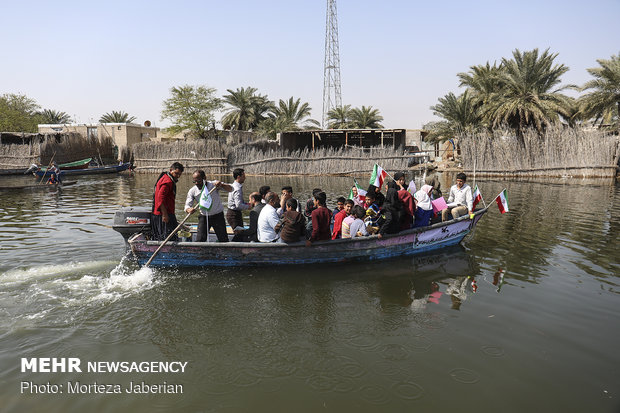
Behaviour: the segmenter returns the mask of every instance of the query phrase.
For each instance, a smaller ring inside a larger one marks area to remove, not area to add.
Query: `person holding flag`
[[[361,188],[357,182],[355,178],[354,180],[354,184],[351,189],[348,198],[349,199],[353,200],[353,201],[355,205],[364,206],[367,191]]]
[[[223,189],[231,193],[233,189],[232,186],[217,180],[207,182],[204,170],[196,170],[192,176],[194,185],[189,189],[185,204],[185,211],[189,214],[193,213],[196,209],[200,209],[200,213],[197,232],[197,242],[203,242],[208,240],[208,232],[212,226],[219,242],[227,242],[229,241],[226,229],[226,223],[224,217],[223,206],[218,189]],[[210,192],[215,187],[215,191]]]

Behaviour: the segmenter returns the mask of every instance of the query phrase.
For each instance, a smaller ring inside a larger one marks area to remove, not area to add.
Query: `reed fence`
[[[224,174],[228,173],[228,159],[226,150],[227,146],[215,140],[203,140],[181,141],[169,143],[157,142],[150,142],[140,143],[132,146],[132,150],[133,162],[137,172],[156,172],[167,170],[174,161],[181,162],[188,170],[203,169],[208,174]]]
[[[0,169],[15,169],[28,168],[33,163],[39,162],[39,146],[30,144],[7,144],[5,145],[0,145]]]
[[[375,162],[388,171],[406,170],[411,156],[394,149],[377,147],[369,148],[350,147],[344,148],[331,148],[305,149],[291,152],[280,149],[269,149],[265,151],[246,145],[241,145],[233,148],[229,156],[229,162],[231,169],[238,167],[244,168],[246,173],[254,175],[348,175],[372,171]]]
[[[47,135],[40,145],[40,163],[44,165],[49,164],[52,160],[58,163],[65,163],[88,158],[93,158],[98,162],[104,164],[113,164],[117,163],[117,155],[113,139],[107,136],[95,138],[91,137],[84,137],[77,133],[67,133],[69,134]]]
[[[577,128],[565,128],[558,126],[548,129],[542,137],[533,130],[526,131],[521,139],[513,133],[505,130],[460,137],[461,158],[464,169],[470,172],[474,171],[478,174],[492,176],[514,176],[535,177],[539,176],[560,177],[571,176],[594,177],[614,177],[620,153],[620,142],[616,136],[607,132]]]
[[[11,169],[28,168],[32,163],[46,165],[53,161],[59,163],[65,163],[88,158],[94,158],[106,164],[116,163],[116,154],[114,150],[114,142],[110,137],[94,138],[85,138],[78,134],[65,134],[41,136],[26,144],[6,144],[0,145],[0,169]]]
[[[361,148],[357,147],[307,149],[295,151],[282,150],[274,141],[260,141],[232,146],[213,140],[194,140],[169,143],[142,143],[132,146],[132,156],[136,172],[157,172],[168,169],[173,161],[180,161],[188,170],[203,169],[208,174],[229,174],[234,168],[243,168],[248,175],[352,175],[358,173],[368,173],[376,162],[389,171],[406,170],[411,156],[390,148]]]

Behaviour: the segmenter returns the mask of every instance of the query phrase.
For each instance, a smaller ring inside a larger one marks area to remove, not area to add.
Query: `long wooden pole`
[[[177,226],[160,245],[150,258],[145,265],[145,267],[148,267],[155,257],[163,247],[173,236],[181,227],[193,213],[195,210],[186,215],[186,216]],[[216,188],[215,186],[209,191],[208,195],[210,195]]]

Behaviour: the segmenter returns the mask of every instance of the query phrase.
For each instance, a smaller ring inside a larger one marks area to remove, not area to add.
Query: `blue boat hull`
[[[270,243],[252,243],[182,242],[168,242],[155,257],[150,265],[161,267],[225,267],[310,264],[321,263],[335,263],[368,260],[380,260],[395,257],[426,253],[459,244],[473,229],[486,210],[476,211],[473,219],[467,216],[447,222],[421,228],[417,228],[386,236],[380,239],[376,236],[318,242],[307,248],[303,242],[292,244]],[[145,264],[162,243],[158,241],[149,241],[141,234],[137,234],[128,241],[134,256],[140,265]]]

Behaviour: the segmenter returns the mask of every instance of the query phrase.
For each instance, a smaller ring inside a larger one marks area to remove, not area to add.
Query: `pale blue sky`
[[[82,123],[96,121],[105,111],[122,110],[136,116],[139,123],[149,118],[156,126],[167,126],[160,119],[162,101],[168,97],[170,86],[202,84],[216,88],[220,97],[228,90],[251,85],[274,101],[294,96],[310,103],[313,118],[321,120],[326,2],[322,0],[310,1],[158,1],[29,1],[10,2],[3,0],[0,8],[3,24],[0,43],[3,58],[0,67],[0,93],[22,93],[34,99],[44,108],[65,111]],[[596,60],[620,53],[620,0],[565,1],[397,1],[337,0],[343,104],[379,108],[387,128],[417,128],[435,119],[429,107],[448,92],[460,93],[456,73],[468,70],[470,66],[511,56],[513,50],[547,49],[559,55],[555,61],[571,68],[563,78],[563,83],[582,84],[590,78],[585,69],[597,66]]]

